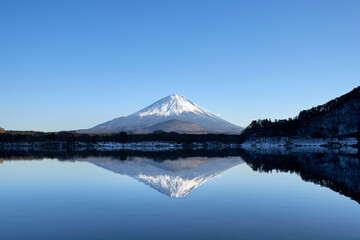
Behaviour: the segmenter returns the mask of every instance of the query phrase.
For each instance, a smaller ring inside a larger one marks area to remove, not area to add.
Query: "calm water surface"
[[[132,157],[125,160],[95,157],[67,160],[46,159],[38,160],[4,160],[0,165],[0,239],[288,239],[360,239],[360,205],[356,194],[360,186],[356,179],[358,168],[349,169],[346,164],[342,171],[335,174],[331,169],[342,162],[333,163],[319,159],[319,164],[332,172],[328,174],[324,169],[314,173],[310,166],[299,165],[298,171],[290,170],[294,173],[277,171],[285,165],[269,166],[255,158],[237,157],[217,158],[193,157],[176,160],[155,161],[150,158]],[[354,161],[351,166],[358,166],[355,158],[346,161]],[[343,180],[350,175],[354,180]]]

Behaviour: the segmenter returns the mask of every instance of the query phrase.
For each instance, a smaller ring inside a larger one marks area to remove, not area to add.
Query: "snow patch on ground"
[[[339,152],[352,154],[356,154],[359,150],[354,146],[359,143],[356,138],[332,138],[328,139],[322,138],[314,139],[316,138],[300,138],[278,137],[271,138],[259,138],[253,139],[245,142],[240,146],[244,149],[252,151],[261,151],[265,153],[284,152],[305,152],[303,151],[312,152],[316,152],[321,153],[329,152],[330,149],[333,152]]]
[[[242,147],[238,144],[226,144],[218,142],[197,143],[187,144],[184,148],[184,144],[180,143],[168,142],[163,142],[145,141],[143,142],[120,143],[118,142],[104,142],[90,143],[78,142],[74,143],[60,142],[36,142],[32,143],[28,142],[0,143],[0,150],[10,150],[33,151],[82,151],[90,150],[103,151],[123,151],[121,150],[138,151],[152,152],[159,151],[169,151],[189,149],[192,150],[207,150],[234,149]]]
[[[166,142],[148,142],[128,143],[106,142],[100,142],[95,144],[94,148],[97,150],[102,151],[107,151],[126,150],[130,150],[149,151],[166,151],[177,150],[182,149],[182,144]]]

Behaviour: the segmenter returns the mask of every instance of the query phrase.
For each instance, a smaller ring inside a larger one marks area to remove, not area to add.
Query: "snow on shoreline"
[[[267,153],[272,152],[270,153],[278,152],[284,153],[289,152],[315,152],[319,153],[324,152],[333,152],[353,154],[358,154],[358,149],[354,146],[359,143],[356,138],[350,138],[352,137],[344,138],[304,138],[275,137],[271,138],[259,138],[253,139],[245,142],[240,146],[244,149],[248,151],[253,151]]]
[[[133,151],[142,151],[146,152],[167,151],[183,150],[187,149],[192,150],[199,150],[234,149],[242,147],[240,144],[226,144],[218,142],[214,142],[200,143],[195,142],[190,144],[186,144],[170,142],[159,142],[145,141],[143,142],[120,143],[118,142],[104,142],[90,143],[78,142],[74,143],[60,142],[33,142],[35,143],[25,142],[0,143],[0,150],[40,151],[46,150],[55,151],[66,151],[70,150],[75,151],[85,151],[89,150],[104,151],[120,151],[124,150]]]
[[[257,138],[249,140],[243,143],[242,146],[246,148],[250,146],[254,147],[258,146],[259,147],[284,146],[292,146],[290,145],[299,146],[309,147],[324,146],[334,146],[338,145],[345,146],[352,146],[357,144],[358,142],[355,137],[339,138],[300,138],[278,137],[266,138],[260,137],[262,138]]]
[[[128,143],[106,142],[99,142],[94,145],[94,149],[96,150],[103,151],[110,151],[125,150],[146,151],[165,151],[178,150],[182,149],[182,144],[167,142],[146,142]]]
[[[342,149],[351,150],[351,152],[357,152],[357,148],[353,146],[359,143],[356,138],[336,138],[326,139],[298,138],[279,137],[275,138],[258,138],[249,140],[241,144],[228,144],[217,142],[213,142],[199,143],[195,142],[190,144],[186,144],[171,142],[158,142],[150,141],[126,143],[112,142],[102,142],[92,143],[78,142],[74,143],[60,142],[33,142],[35,143],[25,142],[0,143],[0,150],[23,150],[27,151],[31,150],[40,151],[45,150],[62,151],[66,151],[70,150],[75,151],[84,151],[88,150],[105,151],[119,151],[123,150],[152,152],[159,151],[171,151],[188,149],[193,150],[239,149],[252,150],[280,149],[300,149],[304,151],[335,149]]]

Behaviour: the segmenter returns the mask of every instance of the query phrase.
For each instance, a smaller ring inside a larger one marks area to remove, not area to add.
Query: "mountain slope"
[[[185,97],[181,95],[169,95],[145,108],[126,117],[120,117],[96,126],[90,129],[79,131],[82,132],[94,132],[98,133],[102,132],[106,133],[124,131],[137,131],[165,121],[174,119],[189,122],[195,123],[213,132],[234,132],[239,133],[243,128],[230,123],[224,120],[212,113],[203,109],[189,100]]]
[[[203,127],[198,124],[191,122],[183,121],[175,119],[171,119],[173,120],[169,120],[155,124],[149,127],[144,128],[143,131],[146,132],[150,132],[150,133],[155,131],[160,130],[167,132],[171,132],[186,133],[190,132],[193,133],[205,133],[210,131]]]
[[[317,133],[323,136],[339,136],[352,135],[359,131],[360,123],[360,86],[352,90],[352,91],[325,104],[312,108],[312,109],[300,112],[298,118],[299,126],[299,130],[298,134],[305,135],[309,132],[315,134]]]
[[[350,92],[326,103],[312,108],[308,110],[301,111],[298,116],[293,119],[285,120],[280,120],[276,122],[272,122],[269,120],[262,120],[254,121],[242,132],[242,138],[255,137],[291,136],[310,137],[332,137],[355,136],[359,133],[360,129],[360,87],[357,87]]]

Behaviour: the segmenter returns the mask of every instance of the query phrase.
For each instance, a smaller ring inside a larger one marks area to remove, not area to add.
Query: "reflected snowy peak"
[[[185,196],[194,189],[225,171],[239,164],[243,163],[242,159],[238,157],[230,157],[228,158],[190,158],[175,160],[168,160],[160,162],[144,158],[133,158],[125,161],[121,161],[107,158],[90,158],[78,161],[85,161],[90,162],[95,165],[119,174],[130,176],[146,184],[167,196],[176,198]]]

